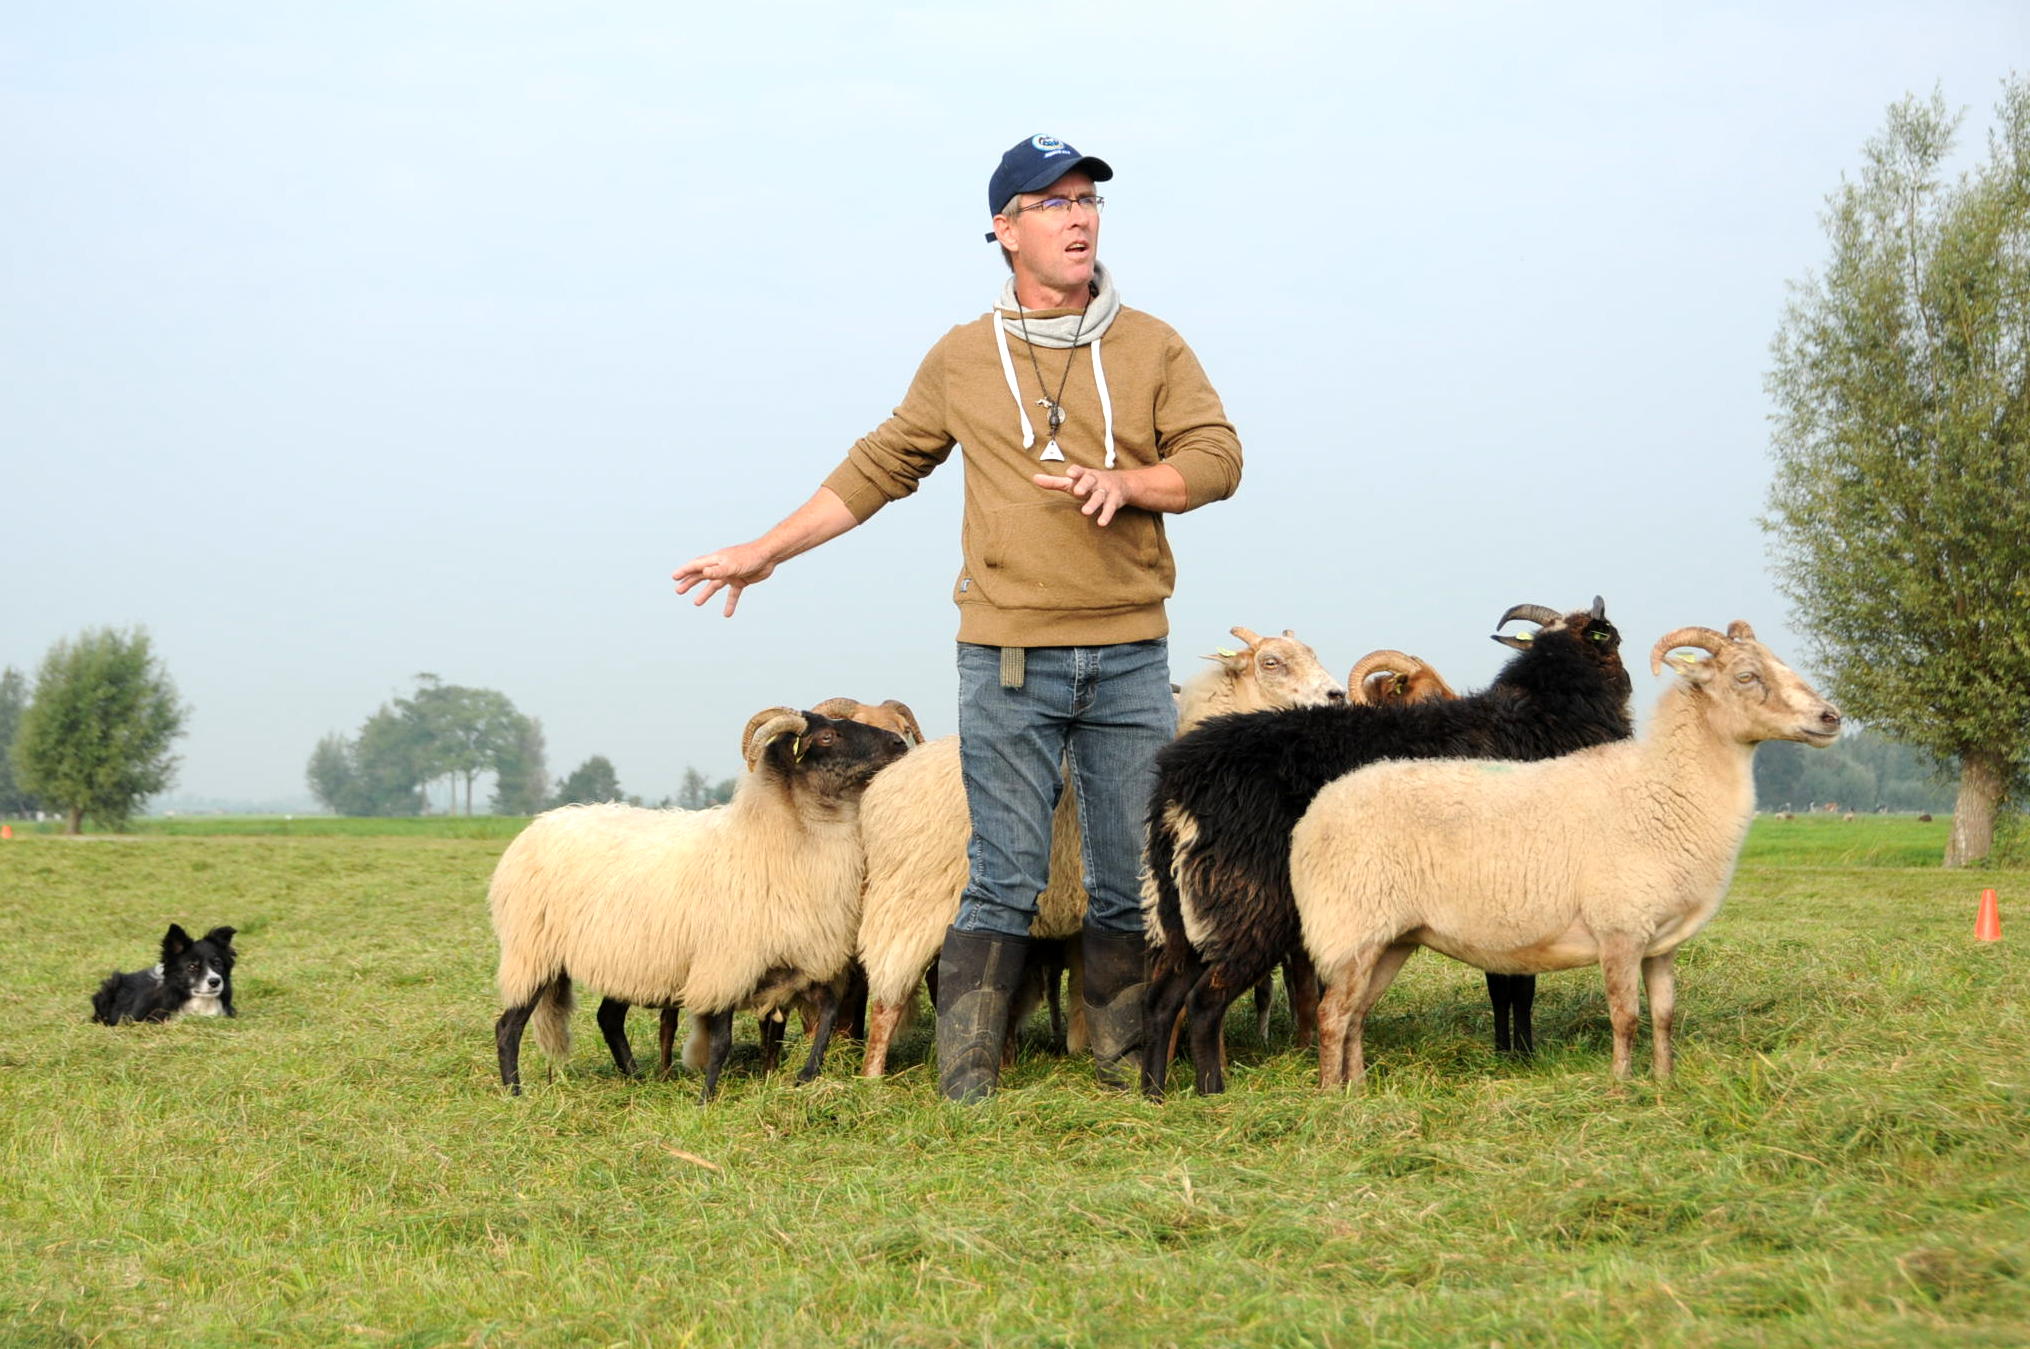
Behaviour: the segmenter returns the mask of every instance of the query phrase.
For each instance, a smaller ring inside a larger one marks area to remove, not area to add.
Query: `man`
[[[1068,767],[1076,795],[1088,891],[1083,998],[1101,1081],[1124,1086],[1142,1035],[1144,944],[1139,897],[1140,842],[1155,753],[1175,733],[1163,609],[1175,576],[1160,517],[1232,495],[1241,476],[1241,447],[1195,357],[1172,329],[1123,305],[1097,255],[1102,201],[1093,189],[1114,176],[1109,165],[1041,134],[1010,148],[989,181],[993,233],[1012,274],[994,312],[953,329],[928,353],[895,415],[857,443],[809,501],[759,539],[698,557],[675,570],[676,590],[702,604],[723,587],[730,617],[745,587],[768,577],[776,565],[845,532],[914,488],[959,445],[966,461],[962,568],[958,578],[961,759],[973,828],[968,885],[939,960],[936,1022],[940,1092],[950,1100],[976,1101],[997,1087],[1001,1045],[1048,867],[1052,811]]]

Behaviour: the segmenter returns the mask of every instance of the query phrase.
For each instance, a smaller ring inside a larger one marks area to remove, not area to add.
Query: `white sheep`
[[[1725,635],[1708,628],[1680,628],[1659,641],[1651,654],[1653,674],[1677,648],[1698,647],[1711,658],[1669,657],[1679,677],[1660,699],[1646,735],[1536,762],[1446,760],[1382,763],[1336,779],[1318,794],[1292,835],[1291,880],[1306,946],[1326,987],[1320,1007],[1320,1082],[1328,1088],[1362,1081],[1364,1018],[1408,956],[1423,945],[1490,972],[1525,974],[1600,964],[1614,1033],[1613,1072],[1628,1077],[1639,1010],[1638,978],[1648,986],[1656,1077],[1671,1072],[1675,949],[1713,917],[1724,896],[1753,814],[1752,749],[1764,740],[1791,740],[1822,748],[1837,739],[1841,714],[1736,621]]]
[[[837,1009],[836,992],[852,954],[864,865],[858,834],[858,801],[876,772],[905,753],[902,739],[888,730],[781,707],[757,715],[743,735],[750,766],[727,805],[704,811],[651,810],[621,805],[571,806],[542,814],[509,845],[495,869],[488,897],[500,950],[498,982],[506,1007],[495,1026],[502,1082],[518,1095],[521,1032],[533,1017],[538,1042],[554,1063],[569,1053],[568,1017],[574,980],[610,994],[609,1003],[688,1006],[694,1014],[693,1035],[710,1035],[704,1096],[711,1099],[730,1044],[733,1012],[744,1006],[767,1018],[801,995],[819,1003],[822,1025],[801,1078],[818,1072]],[[617,1026],[600,1023],[612,1047]]]
[[[956,735],[923,744],[877,778],[862,806],[862,832],[867,854],[867,878],[858,953],[867,975],[869,1006],[862,1074],[884,1076],[888,1049],[955,916],[968,876],[967,848],[970,826]],[[1179,732],[1217,715],[1345,700],[1345,691],[1319,663],[1314,651],[1287,629],[1280,637],[1264,637],[1242,626],[1229,630],[1247,645],[1238,651],[1224,649],[1206,658],[1215,663],[1179,691]],[[1067,783],[1054,815],[1050,879],[1040,897],[1031,937],[1054,940],[1079,937],[1087,907],[1073,793]],[[1079,1050],[1083,1039],[1082,1001],[1075,999],[1069,1047]],[[1070,960],[1073,987],[1077,988],[1079,965],[1075,943]]]

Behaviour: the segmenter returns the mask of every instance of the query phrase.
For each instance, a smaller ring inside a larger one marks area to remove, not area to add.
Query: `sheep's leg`
[[[1145,998],[1145,1028],[1142,1082],[1144,1094],[1151,1100],[1162,1100],[1170,1062],[1176,1054],[1177,1035],[1184,1005],[1205,966],[1193,956],[1187,956],[1181,968],[1167,969],[1152,977]]]
[[[636,1077],[636,1065],[625,1035],[625,1021],[631,1004],[609,997],[602,1000],[596,1014],[596,1021],[620,1073],[625,1077]]]
[[[1491,971],[1484,971],[1484,979],[1493,1015],[1495,1049],[1498,1054],[1512,1053],[1510,989],[1511,976]]]
[[[866,970],[856,958],[849,962],[845,990],[840,998],[837,1033],[847,1038],[865,1040],[869,992]]]
[[[1494,1018],[1494,1037],[1496,1052],[1504,1054],[1513,1054],[1526,1059],[1533,1055],[1532,1011],[1535,989],[1535,975],[1502,975],[1491,971],[1484,974]]]
[[[886,1060],[893,1036],[898,1028],[907,1004],[903,1002],[890,1003],[874,1000],[870,1005],[868,1017],[861,1075],[870,1078],[884,1077],[886,1069]]]
[[[1348,1041],[1356,1005],[1362,989],[1355,985],[1349,970],[1345,976],[1328,978],[1319,1006],[1319,1083],[1321,1090],[1331,1090],[1346,1085]],[[1354,1053],[1358,1063],[1359,1049],[1356,1042]]]
[[[1660,1081],[1669,1079],[1673,1070],[1673,1039],[1675,1027],[1675,950],[1657,956],[1644,958],[1642,965],[1652,1030],[1653,1048],[1653,1075]]]
[[[773,1072],[779,1063],[781,1047],[786,1029],[786,1010],[779,1009],[759,1017],[759,1024],[762,1052],[762,1073],[766,1075]]]
[[[1536,975],[1520,975],[1511,977],[1511,1007],[1515,1053],[1525,1060],[1533,1058],[1534,1050],[1533,1021],[1533,1006],[1537,983]]]
[[[666,1080],[672,1072],[675,1038],[682,1010],[676,1006],[662,1008],[658,1029],[659,1075]]]
[[[1612,1071],[1615,1078],[1626,1081],[1632,1074],[1632,1056],[1639,1023],[1640,997],[1641,943],[1626,935],[1616,934],[1602,940],[1600,957],[1613,1035]]]
[[[826,1052],[832,1039],[839,1019],[842,1003],[829,985],[819,985],[811,990],[809,996],[817,1003],[817,1021],[808,1057],[797,1078],[800,1084],[813,1080],[821,1073]]]
[[[1063,1056],[1068,1052],[1067,1039],[1067,1027],[1063,1004],[1063,989],[1065,965],[1061,955],[1046,957],[1043,966],[1043,982],[1049,1020],[1050,1049],[1053,1054]]]
[[[496,1021],[496,1037],[499,1068],[504,1086],[514,1095],[519,1096],[521,1092],[519,1069],[519,1049],[527,1022],[547,990],[539,988],[525,1003],[506,1008]]]
[[[1285,984],[1290,1003],[1295,1030],[1295,1045],[1300,1048],[1308,1047],[1316,1041],[1319,1016],[1319,987],[1315,969],[1308,953],[1300,944],[1287,953],[1283,966]]]
[[[1344,969],[1340,981],[1326,992],[1319,1006],[1320,1087],[1359,1086],[1364,1082],[1364,1027],[1367,1016],[1405,962],[1418,948],[1413,944],[1406,943],[1360,949]]]
[[[1274,991],[1273,972],[1256,984],[1252,991],[1257,1037],[1261,1041],[1266,1044],[1270,1025]]]
[[[701,1103],[709,1103],[715,1095],[720,1075],[729,1056],[732,1040],[734,1009],[730,1007],[720,1012],[703,1014],[707,1035],[708,1055]]]
[[[1084,1000],[1082,996],[1071,1000],[1066,1020],[1065,1041],[1065,1052],[1069,1054],[1082,1054],[1090,1050],[1090,1033],[1088,1027]],[[1085,960],[1083,936],[1075,936],[1065,940],[1065,959],[1066,981],[1068,987],[1083,989]]]
[[[1228,1008],[1240,990],[1225,986],[1219,981],[1217,968],[1212,968],[1193,988],[1186,1005],[1197,1092],[1202,1095],[1223,1093],[1225,1057],[1223,1038],[1224,1019]],[[1252,987],[1252,980],[1240,987]]]

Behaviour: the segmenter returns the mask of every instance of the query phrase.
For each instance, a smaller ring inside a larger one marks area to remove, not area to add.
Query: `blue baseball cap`
[[[1081,171],[1096,182],[1109,181],[1114,173],[1105,161],[1093,156],[1083,156],[1073,147],[1053,135],[1037,134],[1018,143],[1005,152],[989,183],[989,215],[999,213],[1010,200],[1021,193],[1038,191],[1072,171]],[[985,237],[991,242],[997,237],[990,230]]]

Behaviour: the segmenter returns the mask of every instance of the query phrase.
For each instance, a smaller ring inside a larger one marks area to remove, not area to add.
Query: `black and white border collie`
[[[93,1021],[112,1026],[128,1021],[166,1021],[178,1015],[233,1016],[231,973],[237,955],[231,943],[236,930],[229,926],[215,927],[201,939],[193,940],[180,925],[172,924],[162,940],[161,963],[152,970],[110,974],[93,997]]]

